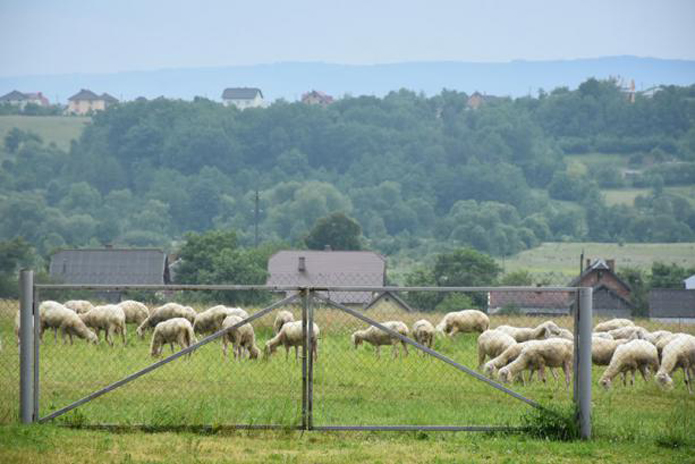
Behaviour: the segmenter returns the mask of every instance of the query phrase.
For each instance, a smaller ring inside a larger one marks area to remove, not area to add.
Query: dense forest
[[[277,101],[267,108],[240,111],[203,98],[187,101],[161,99],[124,102],[96,115],[67,152],[31,133],[14,129],[3,140],[0,175],[0,241],[22,236],[42,257],[61,247],[114,245],[177,248],[186,232],[203,232],[211,229],[234,230],[240,246],[253,247],[257,219],[260,243],[281,242],[288,246],[305,246],[305,239],[317,221],[339,211],[356,221],[362,231],[359,246],[387,254],[424,257],[466,246],[494,256],[506,256],[548,241],[671,242],[695,240],[695,207],[686,199],[668,193],[668,186],[695,184],[695,87],[665,87],[651,96],[637,95],[633,102],[613,81],[587,80],[575,90],[561,88],[524,98],[487,98],[477,110],[467,106],[469,94],[445,90],[431,98],[404,89],[382,97],[345,97],[326,107]],[[565,157],[600,154],[627,156],[631,172],[627,173],[607,160],[584,172],[569,167]],[[650,188],[631,205],[607,205],[600,189],[627,186]]]

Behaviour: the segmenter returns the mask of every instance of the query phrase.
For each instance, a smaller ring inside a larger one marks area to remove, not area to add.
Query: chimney
[[[615,272],[615,259],[609,259],[611,260],[606,260],[606,263],[611,271],[614,272]]]
[[[306,270],[306,265],[305,258],[304,256],[300,256],[298,259],[298,271],[301,272],[305,272]]]
[[[332,249],[331,245],[327,244],[324,247],[324,251],[332,251]]]
[[[589,269],[591,265],[591,260],[590,258],[586,258],[586,264],[585,269]]]

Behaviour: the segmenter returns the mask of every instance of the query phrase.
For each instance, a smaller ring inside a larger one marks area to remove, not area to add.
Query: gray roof
[[[148,284],[154,285],[165,284],[169,282],[167,265],[167,255],[160,249],[118,249],[106,248],[104,249],[83,249],[59,251],[52,256],[49,271],[52,278],[63,283],[78,284],[108,284],[115,285]]]
[[[227,100],[251,100],[255,98],[258,93],[262,99],[263,95],[261,90],[257,88],[228,88],[223,91],[222,99]]]
[[[100,96],[90,90],[86,89],[81,89],[78,93],[68,98],[69,101],[93,101],[102,100],[105,98],[102,96]]]
[[[396,293],[389,291],[385,291],[379,293],[365,308],[365,310],[369,310],[378,304],[381,300],[388,302],[393,301],[394,306],[400,306],[404,310],[408,312],[414,312],[414,309],[406,302]]]
[[[0,97],[0,102],[22,101],[28,99],[28,96],[25,94],[16,90],[13,90],[13,91]]]
[[[119,100],[107,93],[103,93],[101,96],[101,99],[108,103],[117,103],[118,101]]]
[[[302,250],[286,250],[277,253],[270,257],[268,264],[268,285],[304,286],[365,286],[382,287],[385,282],[386,262],[384,257],[377,253],[369,251],[324,251]],[[369,303],[372,299],[370,292],[330,292],[330,298],[339,303],[357,303],[364,304]],[[299,271],[299,265],[300,257],[304,258],[305,271]]]
[[[695,290],[675,289],[652,289],[649,294],[649,316],[652,318],[695,318]]]
[[[573,279],[567,286],[574,287],[579,286],[582,279],[587,275],[595,271],[601,271],[610,273],[620,284],[624,286],[626,290],[631,291],[631,287],[613,271],[607,263],[602,259],[597,259],[578,276]]]

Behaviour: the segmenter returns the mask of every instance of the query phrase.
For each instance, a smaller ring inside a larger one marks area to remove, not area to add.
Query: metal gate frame
[[[21,270],[20,275],[20,417],[22,423],[45,423],[159,368],[221,337],[228,332],[268,314],[276,308],[302,299],[302,326],[305,342],[302,348],[302,402],[301,425],[293,427],[302,430],[329,431],[359,430],[364,431],[514,431],[520,428],[504,426],[446,426],[420,425],[362,426],[353,425],[333,426],[314,426],[313,421],[313,365],[311,328],[314,320],[314,300],[320,301],[383,331],[396,338],[472,377],[535,408],[544,408],[540,404],[419,343],[388,328],[359,312],[322,295],[332,292],[359,291],[367,292],[396,291],[448,292],[531,291],[571,292],[576,294],[574,357],[574,399],[577,413],[576,419],[582,439],[591,437],[591,370],[592,288],[578,287],[350,287],[317,287],[242,285],[131,285],[123,286],[34,284],[32,270]],[[40,317],[37,304],[39,289],[144,290],[159,290],[163,288],[174,290],[260,290],[283,292],[289,295],[230,327],[221,330],[196,343],[119,380],[43,417],[39,414],[39,341]],[[288,428],[280,425],[238,424],[229,427],[243,429],[261,429]]]

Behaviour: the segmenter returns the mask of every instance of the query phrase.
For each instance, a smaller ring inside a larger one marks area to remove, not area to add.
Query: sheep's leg
[[[626,372],[622,371],[624,372],[619,373],[621,374],[622,381],[624,388],[627,384],[626,383]]]
[[[105,335],[105,339],[110,346],[112,347],[114,346],[113,339],[112,328],[109,326],[104,329]]]
[[[121,329],[119,329],[121,333],[123,344],[125,346],[127,345],[126,334],[126,327],[124,322],[124,325],[119,328]]]
[[[57,342],[57,336],[58,328],[56,327],[53,328],[54,332],[54,342],[58,343]]]
[[[690,373],[691,369],[691,368],[687,366],[683,369],[684,371],[685,376],[685,380],[688,390],[689,394],[693,394],[691,386],[692,382],[692,378]]]
[[[549,369],[554,378],[555,381],[558,381],[558,375],[555,369],[553,368],[551,368]]]
[[[227,352],[228,348],[228,341],[226,336],[225,334],[222,338],[222,347],[224,358],[226,361],[228,358]]]
[[[639,369],[640,373],[644,380],[646,384],[647,382],[648,372],[646,366],[643,365],[639,367]]]
[[[454,326],[452,330],[447,334],[451,337],[452,337],[459,332],[459,330],[457,326]]]
[[[564,363],[563,368],[565,374],[566,388],[568,390],[569,390],[570,382],[570,363],[568,363],[570,362]]]
[[[393,357],[395,360],[398,356],[398,347],[397,343],[392,343],[392,349]]]
[[[481,370],[484,363],[485,362],[486,354],[484,350],[480,349],[480,346],[478,349],[478,370]]]
[[[545,365],[543,364],[541,364],[539,368],[539,374],[541,379],[544,384],[547,383],[547,379],[545,373]],[[552,372],[552,369],[551,370]]]
[[[409,353],[408,352],[407,343],[403,341],[401,341],[401,343],[403,347],[403,349],[405,356],[408,356]]]
[[[380,358],[380,345],[376,345],[376,354],[377,358]]]
[[[289,350],[290,350],[289,346],[286,345],[285,347],[286,351],[286,361],[288,361],[289,357]]]

